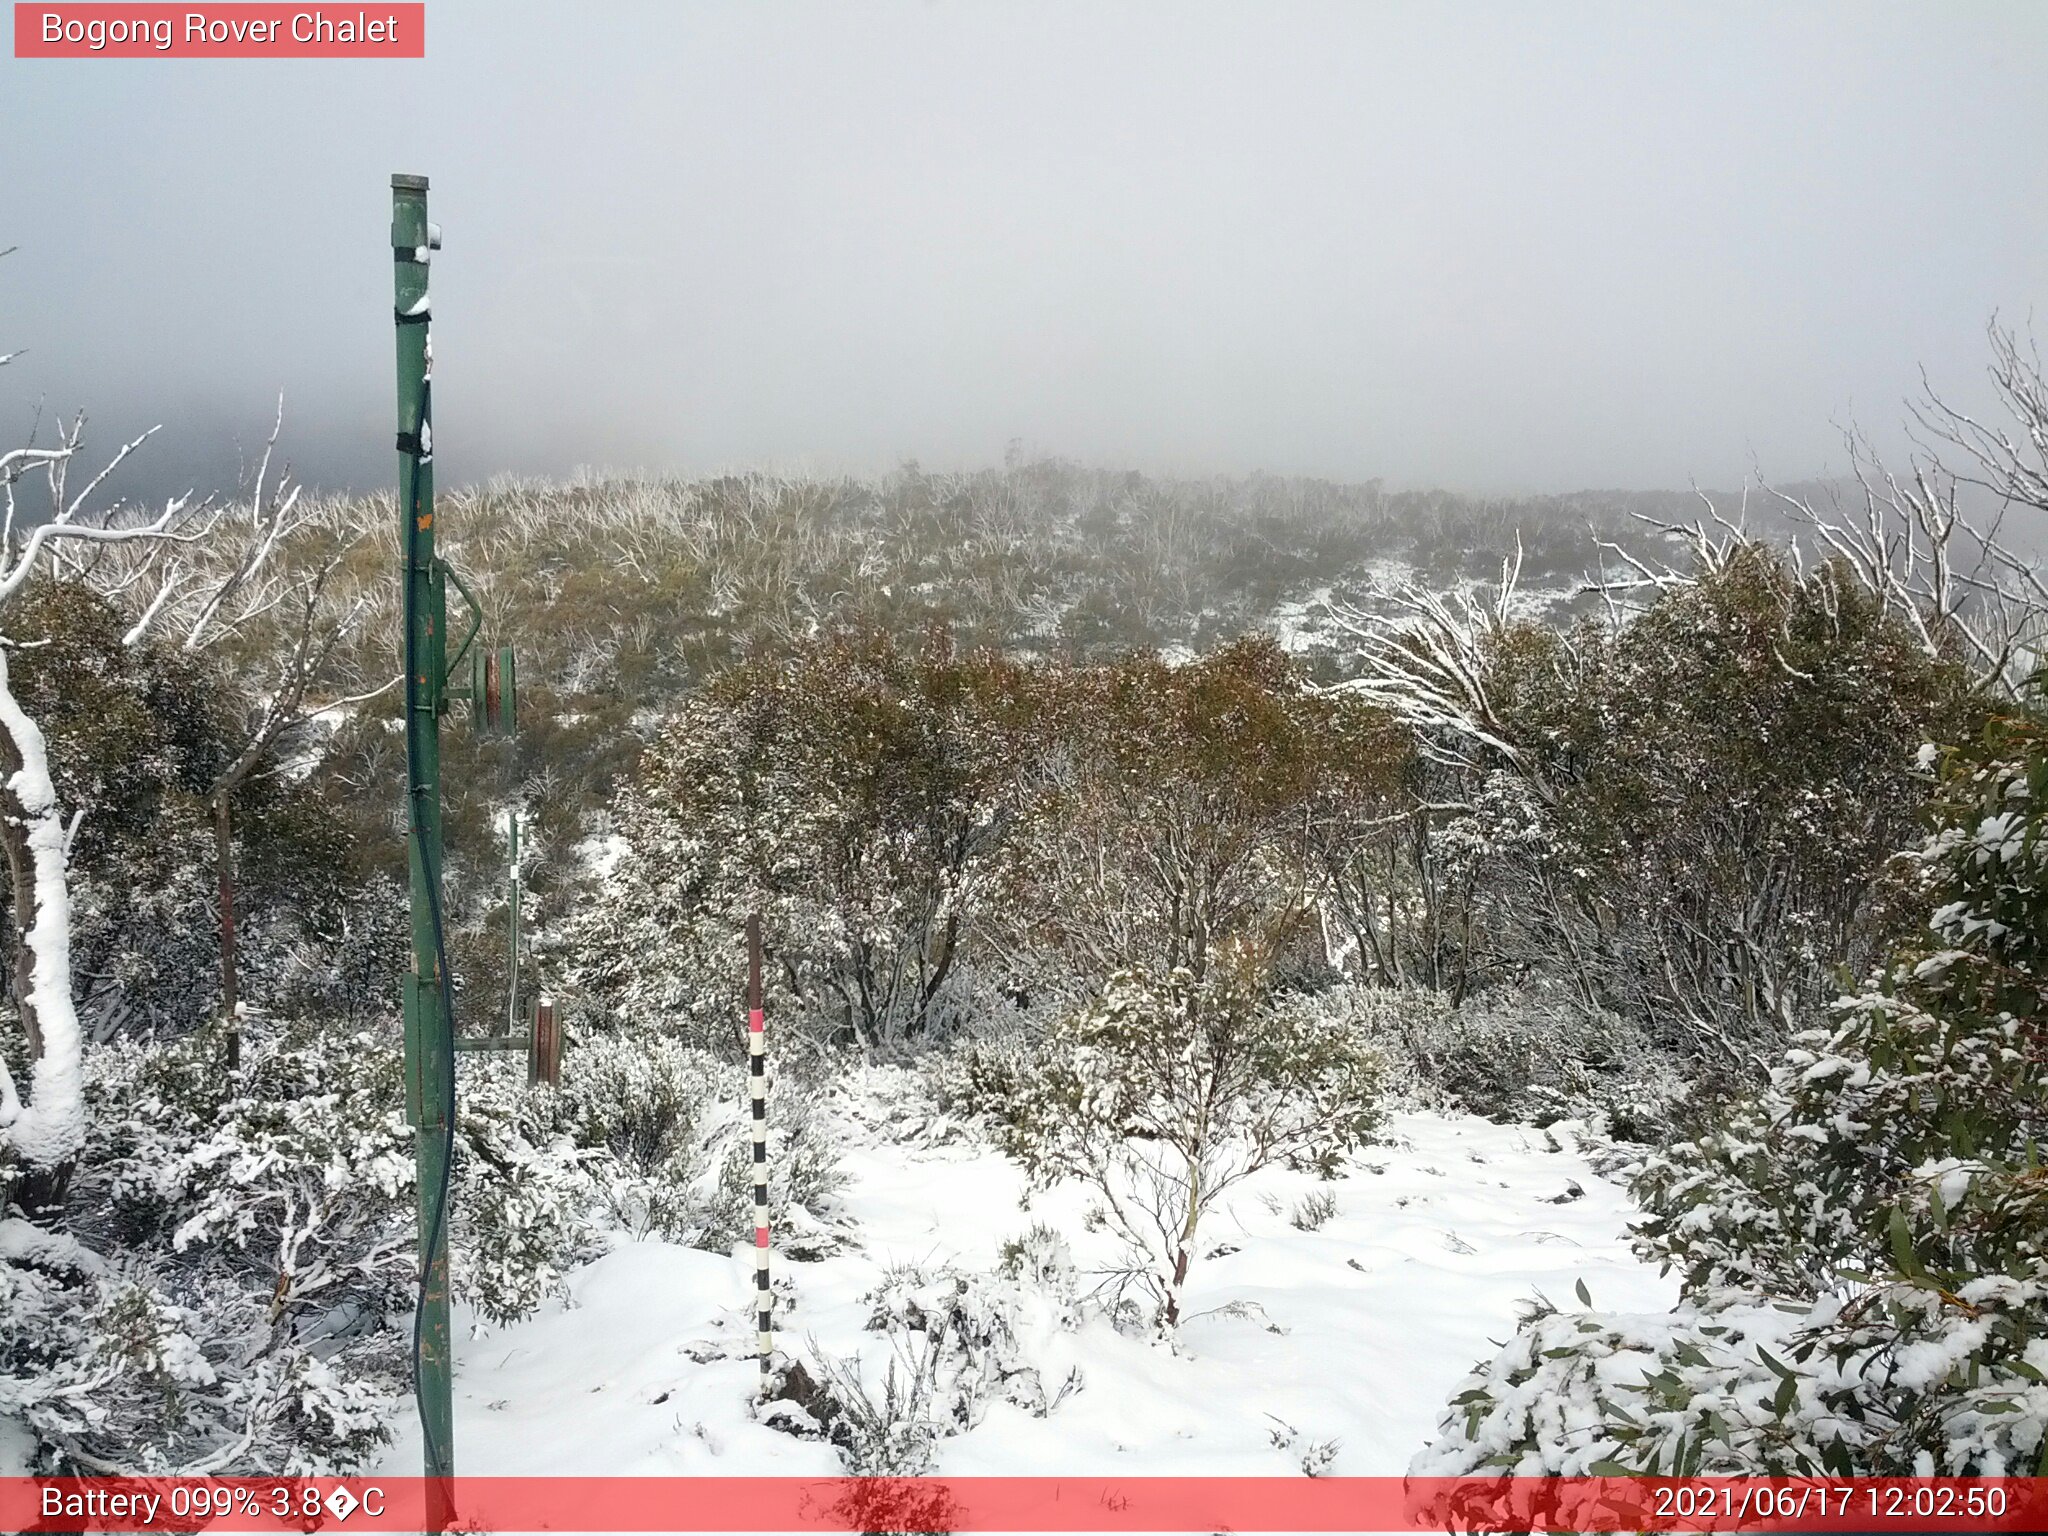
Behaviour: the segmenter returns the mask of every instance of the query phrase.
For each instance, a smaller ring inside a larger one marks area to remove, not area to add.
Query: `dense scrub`
[[[1452,584],[1487,574],[1518,542],[1560,612],[1597,558],[1595,535],[1652,551],[1658,536],[1631,516],[1685,517],[1688,498],[1620,493],[1507,500],[1273,477],[1184,482],[1021,460],[1000,471],[931,475],[912,465],[881,479],[805,481],[741,474],[694,481],[602,480],[566,485],[502,481],[444,495],[445,550],[487,600],[492,629],[517,643],[528,708],[519,741],[508,750],[453,735],[448,745],[450,863],[457,908],[487,920],[497,904],[492,817],[509,796],[522,803],[536,852],[529,884],[543,915],[563,913],[580,890],[577,846],[602,827],[606,807],[633,783],[639,753],[695,691],[736,668],[773,665],[825,634],[867,630],[909,651],[939,631],[963,654],[987,649],[1017,660],[1105,661],[1134,651],[1203,652],[1255,630],[1287,636],[1319,677],[1343,667],[1319,614],[1322,600],[1374,602],[1389,580],[1408,574]],[[323,507],[325,538],[347,548],[346,584],[369,608],[353,639],[361,672],[389,666],[397,630],[388,546],[395,515],[386,498]],[[342,720],[313,777],[396,873],[403,857],[388,837],[389,800],[364,790],[391,782],[397,747],[376,713]]]
[[[529,1093],[508,1061],[464,1061],[457,1289],[487,1322],[529,1313],[610,1231],[725,1248],[751,1223],[737,1034],[740,919],[763,914],[776,1038],[774,1218],[801,1252],[839,1244],[834,1149],[800,1088],[847,1052],[920,1059],[920,1082],[1042,1175],[1090,1182],[1127,1248],[1117,1315],[1171,1340],[1202,1217],[1252,1168],[1281,1161],[1331,1174],[1375,1131],[1385,1093],[1537,1124],[1580,1120],[1619,1143],[1682,1139],[1674,1160],[1745,1141],[1743,1110],[1821,1024],[1840,964],[1868,970],[1909,928],[1916,888],[1894,861],[1928,796],[1918,743],[1966,739],[1990,713],[1962,667],[1840,566],[1799,567],[1765,545],[1732,543],[1630,614],[1499,594],[1500,621],[1457,638],[1467,713],[1391,694],[1337,616],[1370,611],[1400,574],[1473,584],[1462,551],[1507,545],[1527,509],[1268,480],[1185,487],[1025,465],[1002,474],[817,487],[758,481],[477,491],[449,507],[465,561],[524,644],[524,728],[510,745],[449,734],[451,957],[465,1021],[505,1007],[502,814],[522,810],[531,974],[565,1004],[573,1046],[562,1092]],[[347,1466],[369,1453],[404,1391],[412,1207],[394,1014],[407,951],[398,778],[374,588],[343,671],[368,697],[283,733],[237,792],[231,836],[242,976],[232,1038],[221,1016],[217,821],[207,800],[264,706],[262,656],[135,633],[118,582],[38,585],[9,608],[15,696],[45,723],[60,802],[86,811],[70,832],[76,990],[87,1026],[88,1143],[62,1169],[8,1170],[0,1408],[29,1425],[48,1467]],[[1045,1308],[1006,1296],[960,1307],[892,1390],[1040,1404],[1062,1388],[1022,1382],[1013,1336]],[[890,1384],[844,1362],[828,1393],[843,1444],[880,1464],[923,1455],[884,1423]],[[326,507],[306,535],[340,587],[374,578],[377,507]],[[1526,527],[1525,575],[1579,568],[1558,512],[1618,516],[1621,506],[1552,508]],[[1682,1201],[1736,1173],[1643,1173],[1653,1218],[1698,1235]],[[1700,1240],[1701,1284],[1733,1285],[1745,1242]],[[1972,1173],[1941,1208],[2020,1197]],[[1913,1183],[1887,1164],[1885,1196],[1911,1210]],[[17,1077],[35,1039],[6,1033]]]
[[[1250,950],[1270,988],[1318,988],[1339,980],[1427,990],[1480,1030],[1491,998],[1531,996],[1536,1017],[1624,1020],[1642,1051],[1662,1051],[1731,1081],[1753,1076],[1789,1033],[1814,1023],[1842,964],[1864,969],[1908,928],[1893,851],[1910,843],[1926,790],[1912,763],[1920,742],[1965,732],[1986,707],[1961,674],[1829,566],[1802,574],[1769,550],[1746,544],[1622,628],[1509,626],[1483,639],[1472,663],[1489,699],[1491,746],[1452,761],[1370,694],[1323,687],[1271,641],[1243,640],[1177,666],[1150,656],[1031,665],[931,638],[907,647],[872,629],[835,633],[724,675],[686,704],[613,814],[624,855],[563,946],[581,981],[617,1017],[711,1039],[728,1030],[733,937],[745,910],[763,910],[782,1010],[825,1036],[876,1050],[1072,1007],[1122,969],[1203,975],[1220,942]],[[1455,1052],[1438,1028],[1427,1059],[1447,1065]]]
[[[1646,1210],[1639,1244],[1683,1275],[1685,1303],[1670,1317],[1630,1317],[1546,1307],[1457,1396],[1438,1445],[1417,1466],[1432,1471],[2048,1475],[2048,1344],[2039,1324],[2048,1296],[2048,1184],[2039,1157],[2048,1122],[2048,884],[2042,796],[2048,789],[2048,735],[2037,707],[1997,714],[1975,738],[1926,759],[1940,777],[1934,829],[1916,857],[1916,895],[1933,908],[1923,937],[1835,1006],[1833,1024],[1801,1033],[1781,1049],[1767,1083],[1741,1096],[1696,1136],[1642,1159],[1632,1183]]]

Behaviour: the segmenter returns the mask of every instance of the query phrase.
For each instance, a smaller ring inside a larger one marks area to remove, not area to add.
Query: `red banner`
[[[0,1479],[0,1529],[23,1532],[395,1532],[436,1530],[601,1532],[776,1532],[904,1530],[980,1532],[1345,1532],[1368,1531],[1975,1532],[2048,1530],[2048,1479],[1562,1478],[1401,1479],[1328,1477],[924,1478],[677,1477],[669,1478],[461,1478],[432,1483],[418,1478]]]
[[[423,58],[425,54],[425,3],[379,3],[349,5],[227,4],[16,3],[14,7],[14,50],[16,58]]]

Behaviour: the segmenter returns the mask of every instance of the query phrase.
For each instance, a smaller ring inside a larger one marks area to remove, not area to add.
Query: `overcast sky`
[[[1754,462],[1775,479],[1841,466],[1835,421],[1890,428],[1920,368],[1965,398],[1980,393],[1990,312],[2024,321],[2048,296],[2048,5],[1721,4],[855,3],[429,3],[426,61],[0,61],[0,249],[0,350],[30,349],[0,376],[0,442],[18,439],[35,407],[90,410],[100,438],[163,421],[138,492],[233,476],[237,445],[259,440],[281,389],[293,458],[319,484],[383,484],[393,476],[388,174],[427,173],[446,244],[434,267],[437,439],[442,482],[579,467],[823,469],[999,464],[1009,441],[1093,463],[1199,474],[1263,469],[1485,491],[1735,484]]]

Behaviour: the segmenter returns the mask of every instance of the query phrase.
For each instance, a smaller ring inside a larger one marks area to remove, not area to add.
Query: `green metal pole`
[[[392,229],[397,357],[397,405],[406,664],[406,718],[413,967],[405,986],[405,1039],[409,1113],[417,1134],[420,1293],[415,1335],[415,1383],[423,1435],[425,1476],[437,1480],[453,1476],[447,1209],[451,1168],[454,1053],[452,1010],[446,989],[441,891],[442,820],[439,781],[439,724],[446,684],[445,585],[435,551],[430,388],[431,362],[428,316],[429,254],[437,241],[427,219],[427,178],[396,174],[392,179]],[[447,1511],[430,1493],[429,1529],[443,1529]]]

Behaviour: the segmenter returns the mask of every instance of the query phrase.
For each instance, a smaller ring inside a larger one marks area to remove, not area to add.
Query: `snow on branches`
[[[1152,1298],[1160,1337],[1173,1339],[1200,1223],[1225,1193],[1256,1172],[1279,1163],[1333,1175],[1344,1153],[1366,1143],[1379,1124],[1383,1064],[1358,1031],[1320,1015],[1306,1001],[1271,1003],[1260,977],[1225,953],[1201,979],[1183,968],[1161,978],[1130,970],[1110,978],[1097,1002],[1058,1021],[1016,1081],[998,1139],[1041,1182],[1077,1178],[1095,1193],[1100,1218],[1125,1242],[1129,1258],[1117,1277]]]
[[[1936,830],[1918,852],[1934,947],[1905,951],[1870,985],[1839,1002],[1835,1026],[1795,1037],[1760,1090],[1738,1100],[1701,1133],[1644,1159],[1632,1184],[1646,1211],[1639,1246],[1684,1274],[1686,1304],[1669,1317],[1617,1317],[1594,1311],[1543,1310],[1460,1390],[1416,1472],[1832,1473],[1838,1475],[2048,1475],[2048,1347],[2038,1323],[2048,1299],[2048,1183],[2038,1151],[2048,1133],[2048,845],[2043,839],[2048,733],[2037,710],[2023,705],[1993,718],[1974,743],[1924,757],[1940,769]]]

